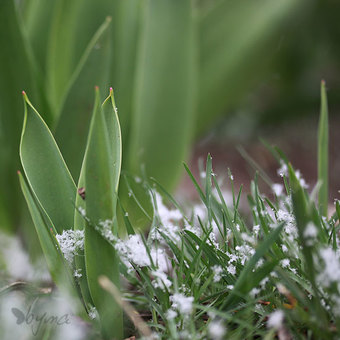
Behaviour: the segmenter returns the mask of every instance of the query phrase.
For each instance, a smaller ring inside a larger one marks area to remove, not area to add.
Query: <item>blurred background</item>
[[[189,199],[193,192],[184,175],[182,162],[187,161],[198,176],[198,159],[211,152],[216,173],[221,177],[226,177],[226,168],[230,167],[237,184],[243,183],[247,186],[254,173],[238,150],[239,144],[276,182],[278,166],[260,142],[260,137],[279,146],[302,172],[312,187],[316,180],[316,142],[320,97],[320,82],[323,78],[327,83],[330,112],[330,197],[338,197],[340,161],[336,130],[339,125],[340,83],[340,26],[338,18],[340,2],[334,0],[54,0],[1,0],[0,8],[0,230],[8,234],[19,234],[34,259],[39,252],[32,223],[23,203],[16,172],[20,168],[19,147],[23,118],[22,90],[26,91],[32,102],[52,131],[76,183],[79,175],[94,98],[94,86],[99,85],[103,98],[108,95],[109,86],[113,86],[122,130],[123,144],[123,171],[137,176],[143,172],[155,178],[169,190]]]

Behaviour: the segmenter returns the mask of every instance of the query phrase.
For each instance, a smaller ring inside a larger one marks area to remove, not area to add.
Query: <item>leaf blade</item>
[[[122,316],[121,309],[108,293],[104,291],[98,282],[98,278],[102,275],[106,275],[118,287],[120,287],[119,276],[119,257],[112,245],[107,242],[96,228],[99,226],[101,221],[113,221],[116,217],[117,183],[114,182],[112,146],[109,141],[109,133],[105,121],[104,114],[100,105],[100,98],[99,91],[97,88],[95,107],[88,139],[87,149],[84,162],[85,170],[84,170],[86,194],[86,214],[89,221],[85,225],[85,261],[88,285],[93,301],[99,312],[102,322],[103,331],[107,337],[114,334],[120,339],[122,336]],[[111,230],[113,234],[117,234],[117,227],[115,230]]]
[[[76,188],[71,175],[66,165],[52,134],[39,114],[30,102],[26,94],[23,92],[25,109],[25,115],[20,145],[20,157],[23,168],[29,184],[33,192],[41,205],[55,226],[58,233],[62,233],[62,230],[71,228],[73,224],[74,209]]]
[[[318,197],[319,204],[319,208],[322,215],[327,217],[328,207],[328,154],[329,150],[328,145],[329,136],[328,119],[328,106],[327,101],[326,86],[324,80],[321,83],[321,103],[319,123],[318,132],[318,180],[321,184]]]

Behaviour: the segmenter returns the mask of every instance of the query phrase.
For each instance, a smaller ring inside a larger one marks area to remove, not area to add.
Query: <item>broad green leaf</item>
[[[90,41],[77,66],[69,82],[68,88],[65,93],[61,110],[58,114],[59,119],[56,127],[55,136],[73,177],[77,180],[79,175],[82,162],[82,158],[84,154],[91,116],[92,108],[94,100],[93,95],[93,87],[97,85],[104,88],[108,87],[108,81],[110,65],[109,64],[112,58],[111,47],[112,34],[110,28],[110,19],[106,19],[98,29]]]
[[[54,13],[54,9],[56,0],[44,1],[46,0],[29,0],[24,2],[24,7],[22,11],[23,25],[23,31],[32,49],[33,55],[34,53],[34,58],[41,72],[45,75],[46,69],[46,57],[48,41],[50,30],[51,21]]]
[[[319,208],[322,215],[327,217],[328,205],[328,152],[329,154],[328,141],[329,130],[328,125],[328,108],[327,101],[326,86],[324,80],[321,83],[321,104],[319,124],[318,131],[318,179],[321,184],[318,203],[319,203]]]
[[[30,62],[24,40],[21,33],[14,5],[14,1],[0,1],[0,41],[1,45],[0,62],[0,173],[0,229],[9,231],[18,227],[20,222],[20,207],[23,202],[15,171],[19,168],[20,162],[17,153],[19,145],[22,117],[22,101],[20,97],[20,93],[25,87],[38,100],[35,90],[35,78],[31,71]]]
[[[289,24],[292,16],[301,13],[307,2],[303,1],[298,2],[294,0],[281,0],[273,1],[269,0],[251,1],[246,0],[234,1],[225,0],[217,2],[213,8],[205,13],[202,17],[198,18],[200,42],[199,48],[200,54],[200,70],[198,116],[196,126],[196,136],[208,129],[216,119],[237,103],[253,83],[259,73],[265,71],[270,60],[273,55],[273,46],[277,47],[277,42],[280,36],[282,28]]]
[[[75,25],[76,23],[75,18],[79,5],[79,1],[56,1],[53,11],[54,15],[51,22],[50,34],[48,39],[47,60],[47,64],[46,71],[49,100],[53,108],[54,116],[56,116],[64,92],[72,73],[72,58],[73,50]]]
[[[147,0],[145,6],[143,24],[137,56],[137,66],[136,83],[133,101],[134,108],[129,136],[129,146],[126,170],[139,175],[144,164],[147,177],[152,176],[162,183],[167,190],[173,188],[179,178],[181,171],[181,162],[186,158],[192,134],[192,123],[195,97],[196,71],[195,29],[190,1],[176,0]]]
[[[86,223],[85,228],[85,261],[88,284],[93,301],[100,315],[104,334],[107,338],[113,335],[118,338],[122,338],[122,314],[120,308],[110,295],[99,286],[98,279],[99,275],[106,275],[118,287],[120,287],[119,276],[119,258],[114,248],[104,238],[96,228],[101,228],[100,221],[114,221],[116,208],[117,192],[117,182],[115,181],[114,174],[116,170],[113,165],[120,166],[120,155],[115,159],[113,159],[112,144],[109,139],[110,134],[106,122],[109,118],[107,114],[105,116],[100,104],[99,90],[97,88],[95,107],[88,139],[88,143],[85,158],[85,189],[86,215],[90,222]],[[112,107],[112,111],[111,119],[117,119]],[[113,234],[117,235],[117,229],[112,229]],[[116,141],[121,139],[114,138]]]
[[[75,305],[75,310],[83,314],[84,311],[78,299],[79,297],[72,273],[61,252],[55,236],[57,232],[52,222],[44,212],[32,194],[23,177],[19,172],[18,174],[21,188],[25,198],[42,248],[46,259],[47,264],[53,280],[64,293],[76,298],[73,302]]]
[[[115,97],[119,106],[119,111],[123,112],[120,118],[121,127],[124,138],[124,143],[123,147],[127,150],[128,148],[130,125],[133,108],[133,102],[132,98],[136,71],[136,58],[138,43],[140,36],[140,28],[142,24],[142,12],[145,2],[138,0],[116,0],[112,23],[113,29],[113,47],[112,74],[111,76],[115,91]]]
[[[29,101],[27,95],[23,93],[25,109],[25,116],[20,145],[20,156],[22,165],[29,184],[34,194],[45,211],[53,223],[58,233],[60,233],[65,229],[72,228],[73,224],[76,189],[75,185],[56,143],[49,129],[36,110]]]
[[[47,55],[47,85],[50,101],[56,117],[59,113],[62,102],[74,69],[77,67],[78,63],[86,48],[97,29],[107,16],[112,16],[114,12],[114,1],[108,0],[99,0],[95,1],[89,0],[75,0],[71,1],[65,0],[60,0],[55,2],[53,13],[54,13],[51,25]],[[97,64],[95,69],[99,70],[103,65]],[[90,89],[94,86],[90,84]]]
[[[121,166],[121,135],[117,113],[112,88],[110,90],[110,94],[106,99],[102,105],[104,120],[108,132],[109,142],[111,149],[109,153],[111,160],[111,169],[113,169],[113,180],[116,185],[115,191],[117,191]],[[79,280],[82,293],[87,304],[93,304],[90,294],[87,281],[86,274],[85,276],[86,271],[85,260],[81,253],[80,256],[75,256],[75,261],[77,269],[80,269],[83,274]],[[83,230],[85,227],[85,218],[79,213],[79,208],[84,209],[86,215],[86,203],[80,195],[77,195],[76,200],[76,206],[74,222],[74,230]],[[85,187],[85,178],[86,160],[88,152],[88,145],[85,152],[78,184],[78,189]],[[97,110],[96,106],[93,110]],[[85,192],[85,198],[86,196],[86,190]]]

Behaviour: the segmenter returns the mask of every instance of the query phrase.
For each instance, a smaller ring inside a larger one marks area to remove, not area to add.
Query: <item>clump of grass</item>
[[[340,299],[338,283],[340,278],[339,227],[339,217],[336,213],[328,219],[318,212],[317,204],[304,188],[306,184],[302,177],[298,177],[290,164],[281,159],[282,186],[286,188],[272,200],[260,193],[256,178],[252,185],[252,191],[248,198],[252,219],[243,216],[238,207],[239,196],[233,196],[234,206],[227,206],[219,185],[212,171],[211,159],[208,155],[204,189],[196,181],[188,169],[204,205],[199,207],[200,215],[184,213],[172,197],[165,193],[166,199],[171,207],[167,209],[159,193],[163,191],[157,183],[150,191],[154,197],[156,216],[148,235],[131,235],[125,240],[117,240],[112,243],[122,258],[121,270],[124,274],[125,288],[121,293],[144,316],[157,339],[215,339],[276,338],[285,339],[310,337],[328,339],[339,335]],[[232,178],[229,185],[234,186]]]

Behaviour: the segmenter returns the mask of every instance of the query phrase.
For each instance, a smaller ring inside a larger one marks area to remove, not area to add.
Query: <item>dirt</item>
[[[282,179],[277,175],[278,163],[262,143],[260,138],[264,139],[271,145],[276,145],[284,152],[295,168],[300,170],[311,190],[317,182],[317,135],[318,117],[316,116],[293,120],[282,124],[270,125],[248,131],[245,125],[240,123],[230,127],[233,131],[228,134],[230,129],[223,133],[219,129],[197,142],[193,150],[189,164],[192,172],[197,178],[199,174],[198,164],[200,159],[205,160],[209,152],[212,156],[214,172],[217,174],[217,178],[227,178],[227,168],[230,168],[237,186],[244,184],[244,192],[249,192],[250,181],[254,178],[255,171],[239,152],[238,147],[242,147],[252,159],[256,161],[273,182],[282,184]],[[340,125],[340,115],[329,116],[330,131],[329,140],[329,172],[330,204],[333,204],[333,199],[340,198],[340,135],[337,130]],[[188,176],[184,175],[178,190],[178,195],[190,199],[198,197]],[[262,181],[259,186],[263,192],[270,193],[270,188]]]

